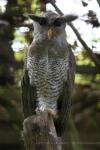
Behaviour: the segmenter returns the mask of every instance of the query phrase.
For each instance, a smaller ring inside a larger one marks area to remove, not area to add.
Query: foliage
[[[25,52],[28,46],[31,42],[33,37],[33,30],[32,21],[28,18],[26,18],[24,14],[27,13],[35,13],[40,15],[41,11],[45,10],[45,4],[43,7],[39,2],[39,0],[34,0],[30,1],[26,0],[9,0],[2,6],[0,6],[0,29],[1,27],[0,34],[0,125],[3,129],[3,134],[5,130],[3,126],[9,125],[8,124],[16,130],[12,131],[18,133],[21,127],[21,121],[23,117],[22,112],[21,102],[20,81],[21,80],[23,63],[25,56]],[[99,98],[100,88],[100,74],[76,74],[76,78],[75,80],[78,87],[77,89],[75,85],[75,92],[77,96],[73,98],[73,102],[74,101],[82,103],[81,106],[85,101],[84,95],[85,97],[85,94],[87,98],[87,101],[90,96],[92,102],[92,97],[93,97],[95,101],[97,101],[97,95]],[[93,107],[89,107],[84,110],[85,113],[81,112],[83,113],[78,112],[76,117],[74,118],[79,118],[80,115],[81,117],[78,122],[72,123],[74,132],[75,130],[75,134],[73,133],[70,135],[74,141],[73,137],[78,136],[78,130],[80,131],[81,137],[86,138],[86,133],[88,132],[88,128],[91,134],[92,130],[97,129],[96,133],[98,134],[99,127],[97,126],[100,124],[98,120],[99,120],[97,116],[99,116],[100,107],[100,103],[98,102],[92,106],[95,106]],[[94,66],[94,64],[82,47],[80,54],[76,55],[76,61],[77,65],[87,65]],[[93,42],[99,42],[100,38],[98,39],[93,39],[92,43]],[[85,121],[88,121],[89,122],[87,126]],[[90,115],[85,114],[90,111]],[[74,49],[79,46],[75,45],[74,44],[75,48]],[[94,97],[92,96],[93,92],[95,96]],[[92,128],[94,124],[95,128]],[[82,131],[84,127],[84,131],[82,133]],[[85,133],[84,137],[83,133]],[[89,138],[93,138],[93,136]],[[82,149],[81,147],[80,145],[80,149]],[[37,9],[40,8],[41,10]],[[99,54],[98,57],[100,58]],[[87,117],[87,119],[84,118]],[[86,93],[83,92],[88,92]],[[19,139],[19,134],[18,137]]]

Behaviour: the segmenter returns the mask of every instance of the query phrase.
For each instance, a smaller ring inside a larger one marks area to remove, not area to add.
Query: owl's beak
[[[51,40],[53,36],[53,32],[54,32],[52,28],[51,27],[48,31],[47,36],[48,34],[48,39]]]

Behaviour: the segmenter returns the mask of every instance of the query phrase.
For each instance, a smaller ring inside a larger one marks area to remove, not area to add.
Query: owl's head
[[[65,15],[61,16],[53,12],[49,11],[49,12],[44,13],[40,16],[37,16],[33,14],[29,14],[29,16],[33,21],[34,30],[34,34],[40,33],[46,36],[48,36],[46,37],[50,40],[54,37],[60,36],[61,34],[65,32],[66,23],[70,22],[76,19],[78,17],[75,15]]]

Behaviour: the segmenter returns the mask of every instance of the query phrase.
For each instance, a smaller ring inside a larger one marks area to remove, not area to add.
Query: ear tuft
[[[29,17],[33,20],[37,22],[41,25],[46,25],[47,21],[45,17],[37,16],[33,14],[28,14]]]
[[[65,15],[60,17],[59,17],[55,19],[54,24],[56,26],[61,26],[62,24],[67,23],[73,21],[79,17],[75,15]]]
[[[76,15],[69,14],[69,15],[62,16],[63,20],[65,20],[65,22],[69,22],[73,21],[79,17]]]

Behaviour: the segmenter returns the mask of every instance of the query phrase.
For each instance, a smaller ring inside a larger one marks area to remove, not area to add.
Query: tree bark
[[[41,150],[39,149],[44,150],[61,150],[61,148],[56,132],[52,118],[52,117],[47,114],[47,112],[42,112],[42,113],[35,115],[29,117],[24,120],[23,127],[23,136],[24,142],[26,149],[27,150]]]

